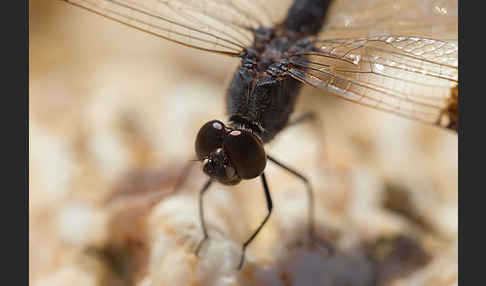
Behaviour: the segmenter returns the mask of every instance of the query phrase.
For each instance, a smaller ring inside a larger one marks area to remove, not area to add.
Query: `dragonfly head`
[[[251,131],[226,127],[222,122],[216,120],[212,120],[203,125],[199,131],[196,139],[195,146],[197,157],[202,163],[203,172],[225,185],[234,185],[238,183],[243,179],[251,179],[260,175],[265,168],[267,159],[261,140],[255,135]]]

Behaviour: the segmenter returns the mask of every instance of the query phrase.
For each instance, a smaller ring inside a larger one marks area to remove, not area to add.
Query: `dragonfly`
[[[196,249],[196,255],[209,238],[205,223],[203,197],[213,182],[229,185],[260,177],[267,202],[267,214],[258,227],[244,243],[238,269],[242,267],[247,246],[252,242],[269,218],[273,208],[269,187],[264,170],[269,161],[289,172],[305,184],[308,198],[308,227],[309,237],[317,240],[314,230],[314,209],[313,190],[309,180],[303,175],[265,152],[264,146],[285,128],[316,118],[310,113],[293,121],[289,120],[302,86],[309,86],[329,95],[333,95],[348,101],[455,132],[458,128],[458,69],[457,2],[446,0],[366,0],[360,1],[301,0],[61,0],[128,26],[187,47],[224,56],[240,58],[241,62],[234,74],[225,96],[228,121],[212,120],[203,125],[196,136],[195,147],[197,158],[202,164],[202,169],[209,177],[199,193],[199,214],[203,237]]]

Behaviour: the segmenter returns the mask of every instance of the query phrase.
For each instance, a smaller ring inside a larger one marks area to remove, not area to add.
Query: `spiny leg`
[[[315,218],[314,208],[315,202],[314,198],[313,189],[308,179],[303,175],[291,168],[285,165],[277,160],[271,156],[267,155],[268,160],[272,162],[295,176],[301,180],[305,184],[308,198],[308,212],[307,216],[308,222],[308,234],[310,239],[314,241],[318,241],[320,245],[325,247],[329,253],[333,253],[334,251],[333,247],[329,243],[322,240],[315,235]]]
[[[315,235],[314,216],[315,218],[314,209],[314,204],[315,206],[313,191],[312,187],[308,179],[303,175],[273,158],[273,157],[267,155],[267,158],[274,163],[292,174],[302,180],[306,187],[307,194],[308,198],[308,232],[309,238],[313,241],[317,241],[321,245],[326,248],[329,253],[333,253],[334,249],[330,243],[322,240]],[[310,121],[315,121],[319,119],[318,115],[313,111],[309,111],[289,122],[285,127],[286,130],[289,127],[293,126]],[[320,121],[319,131],[323,134],[323,129],[322,122]]]
[[[253,240],[265,224],[269,218],[271,214],[273,207],[273,205],[271,197],[267,183],[264,172],[260,175],[262,182],[263,186],[267,204],[267,208],[268,212],[266,216],[260,225],[256,230],[244,244],[243,243],[242,249],[242,253],[239,264],[238,269],[241,269],[244,261],[246,248]]]
[[[302,180],[306,187],[307,194],[308,198],[308,217],[307,215],[308,222],[308,231],[309,237],[313,237],[314,235],[314,203],[315,205],[314,199],[313,190],[311,185],[309,181],[306,177],[294,170],[273,158],[272,156],[268,155],[267,156],[268,160],[269,160],[280,167],[297,177]]]
[[[199,196],[199,214],[200,222],[203,233],[203,238],[199,243],[197,247],[195,253],[197,257],[201,248],[204,243],[208,238],[208,236],[206,228],[204,216],[203,201],[203,197],[204,193],[208,190],[212,182],[212,179],[208,179],[204,186],[203,187],[200,191]]]

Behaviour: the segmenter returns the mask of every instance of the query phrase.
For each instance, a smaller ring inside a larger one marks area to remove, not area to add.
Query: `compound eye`
[[[231,178],[233,178],[236,174],[236,170],[231,166],[227,166],[226,165],[225,170],[226,177]]]
[[[208,157],[209,153],[221,147],[223,142],[223,138],[226,136],[225,130],[225,126],[222,122],[215,120],[208,122],[201,127],[196,138],[195,147],[197,156],[199,160],[203,160]]]
[[[259,176],[264,171],[267,161],[265,152],[261,141],[254,135],[250,132],[238,130],[234,130],[228,134],[223,143],[223,147],[236,170],[236,174],[243,179],[250,179]]]

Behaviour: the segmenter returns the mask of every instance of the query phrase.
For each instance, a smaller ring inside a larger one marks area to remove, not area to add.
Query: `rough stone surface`
[[[198,166],[194,167],[182,188],[175,194],[173,188],[186,162],[194,157],[194,138],[201,124],[212,119],[224,119],[223,96],[237,60],[180,47],[111,22],[58,1],[45,2],[30,1],[31,26],[30,39],[30,138],[29,275],[32,285],[136,285],[140,286],[177,285],[457,285],[458,198],[458,140],[455,134],[341,101],[306,88],[296,108],[295,116],[312,109],[319,113],[320,123],[291,127],[266,147],[268,152],[307,176],[314,186],[316,203],[316,231],[320,239],[330,242],[336,249],[334,255],[309,243],[306,230],[307,199],[303,183],[270,163],[266,171],[275,209],[268,223],[247,250],[244,268],[236,272],[242,244],[265,216],[267,208],[259,179],[230,187],[213,185],[205,197],[206,219],[210,238],[197,257],[194,252],[202,236],[198,214],[198,192],[205,179]],[[352,13],[337,13],[333,25],[346,23]],[[396,9],[424,1],[402,0]],[[367,22],[370,15],[363,13],[357,20]],[[360,1],[364,5],[383,1]],[[340,0],[338,8],[350,1]]]

